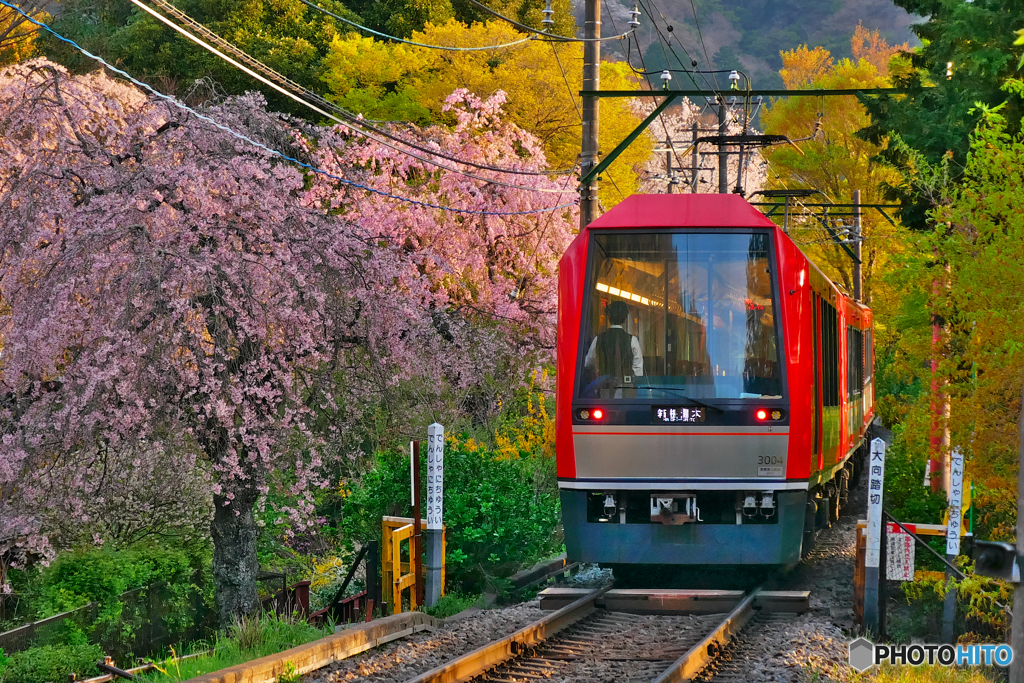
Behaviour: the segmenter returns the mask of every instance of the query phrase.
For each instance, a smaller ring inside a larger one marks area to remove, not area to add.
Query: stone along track
[[[412,679],[406,683],[456,683],[467,681],[494,683],[519,683],[548,680],[566,683],[576,681],[654,681],[658,683],[692,680],[711,662],[754,615],[758,607],[780,606],[797,609],[806,604],[807,594],[753,593],[732,597],[733,608],[725,614],[693,614],[694,595],[716,593],[719,607],[729,601],[723,592],[671,591],[666,601],[666,592],[660,592],[655,600],[641,591],[612,591],[600,589],[586,593],[569,604],[505,638],[498,640]]]

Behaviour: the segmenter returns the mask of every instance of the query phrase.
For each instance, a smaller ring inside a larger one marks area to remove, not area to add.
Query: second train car
[[[873,411],[871,311],[831,282],[778,226],[737,195],[633,195],[583,229],[560,260],[556,408],[557,471],[567,551],[571,560],[616,565],[795,565],[813,544],[815,530],[835,520],[863,455]]]

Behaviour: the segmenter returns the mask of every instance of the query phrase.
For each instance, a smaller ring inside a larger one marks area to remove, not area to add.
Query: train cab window
[[[782,398],[782,386],[776,308],[767,233],[636,233],[628,234],[597,234],[592,241],[589,288],[584,301],[580,356],[582,360],[577,392],[581,398],[665,399],[670,397],[756,399]]]

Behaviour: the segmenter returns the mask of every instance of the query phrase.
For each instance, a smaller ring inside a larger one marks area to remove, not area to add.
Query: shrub
[[[522,567],[557,552],[562,543],[556,532],[560,517],[558,493],[554,481],[554,459],[538,453],[519,452],[519,457],[509,457],[508,446],[517,442],[510,437],[503,453],[491,451],[468,439],[450,439],[445,452],[444,516],[447,527],[447,583],[469,592],[480,592],[496,577],[507,577]],[[345,524],[349,537],[364,541],[381,537],[381,515],[410,515],[408,457],[404,451],[376,454],[372,468],[353,489],[346,502]]]
[[[948,505],[943,493],[934,493],[923,485],[927,459],[912,453],[904,436],[904,429],[901,424],[894,429],[892,446],[887,450],[885,464],[885,485],[884,496],[885,506],[894,517],[902,522],[917,523],[941,523],[943,513]]]
[[[141,547],[128,550],[90,549],[64,553],[39,575],[36,592],[39,596],[36,611],[40,618],[71,610],[91,602],[99,603],[95,617],[76,615],[74,622],[66,619],[61,629],[52,629],[38,645],[80,644],[89,641],[97,643],[108,653],[120,655],[146,645],[134,641],[153,616],[150,612],[154,605],[158,606],[159,620],[172,637],[196,623],[197,603],[209,603],[212,596],[195,584],[191,558],[180,550],[157,547]]]
[[[441,597],[435,606],[426,610],[428,614],[437,618],[442,619],[452,616],[461,612],[470,607],[477,601],[478,595],[469,595],[456,591]]]
[[[36,647],[11,655],[7,665],[0,674],[0,683],[48,683],[57,681],[68,680],[68,675],[73,673],[82,678],[100,674],[94,663],[103,658],[103,652],[98,645],[52,645]]]

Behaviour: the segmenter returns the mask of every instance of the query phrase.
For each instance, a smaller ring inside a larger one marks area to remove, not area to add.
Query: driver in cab
[[[641,347],[637,337],[627,332],[623,326],[629,315],[629,308],[625,302],[616,300],[609,304],[606,311],[609,324],[608,328],[596,336],[590,346],[584,361],[586,368],[594,368],[602,380],[598,388],[599,398],[623,398],[623,389],[627,389],[631,395],[635,393],[635,377],[643,377],[643,360]]]

